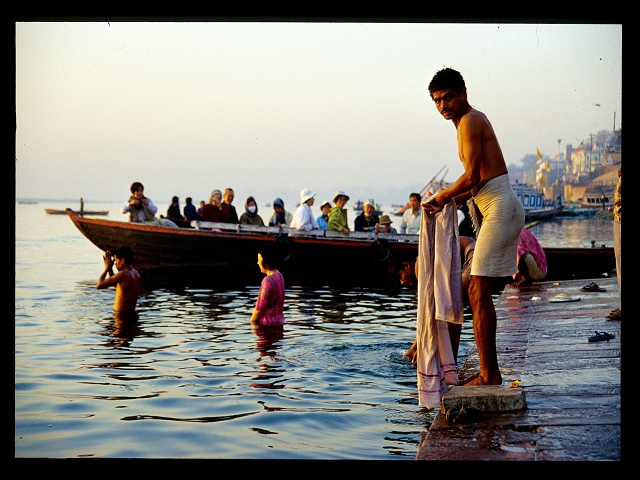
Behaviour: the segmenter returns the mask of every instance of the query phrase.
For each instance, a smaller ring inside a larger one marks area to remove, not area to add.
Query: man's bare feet
[[[502,378],[499,372],[497,376],[493,376],[488,379],[486,379],[479,374],[474,375],[462,385],[467,386],[491,385],[502,385]]]

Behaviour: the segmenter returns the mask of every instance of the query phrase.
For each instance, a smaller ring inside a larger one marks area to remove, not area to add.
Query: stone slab
[[[477,408],[483,412],[506,412],[523,410],[527,408],[526,400],[524,391],[521,387],[513,388],[499,386],[454,386],[442,397],[442,411],[445,412],[453,408],[464,406]]]

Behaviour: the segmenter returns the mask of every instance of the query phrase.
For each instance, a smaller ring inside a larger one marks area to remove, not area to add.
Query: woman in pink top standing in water
[[[283,325],[285,321],[284,313],[285,283],[282,275],[277,269],[277,259],[273,248],[267,248],[259,251],[257,263],[261,271],[265,276],[262,281],[259,295],[251,319],[251,324],[268,325]]]

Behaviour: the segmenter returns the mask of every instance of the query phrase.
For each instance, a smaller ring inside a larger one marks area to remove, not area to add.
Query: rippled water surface
[[[288,284],[285,307],[286,325],[280,329],[251,327],[249,318],[259,291],[257,285],[226,288],[218,284],[201,284],[144,276],[138,305],[139,319],[116,318],[112,310],[114,290],[95,290],[95,283],[102,269],[101,252],[80,234],[66,216],[46,215],[43,208],[63,208],[66,204],[16,205],[15,284],[15,457],[259,458],[264,459],[414,459],[420,437],[435,414],[418,407],[415,368],[401,356],[415,336],[416,293],[409,290],[306,288]],[[463,329],[459,359],[461,364],[473,340],[469,315]],[[108,217],[122,221],[118,204],[85,205],[86,209],[114,211]]]

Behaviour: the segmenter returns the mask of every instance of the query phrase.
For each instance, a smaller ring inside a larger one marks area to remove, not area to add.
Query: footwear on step
[[[590,284],[586,285],[580,289],[583,292],[604,292],[607,290],[598,286],[595,282],[591,282]]]
[[[556,303],[573,302],[578,301],[582,298],[578,297],[571,297],[563,293],[557,295],[552,299],[549,301],[552,303]]]
[[[608,332],[599,332],[595,331],[595,335],[591,336],[588,337],[588,341],[591,342],[597,342],[607,340],[607,341],[611,339],[615,338],[615,335],[607,333]]]

